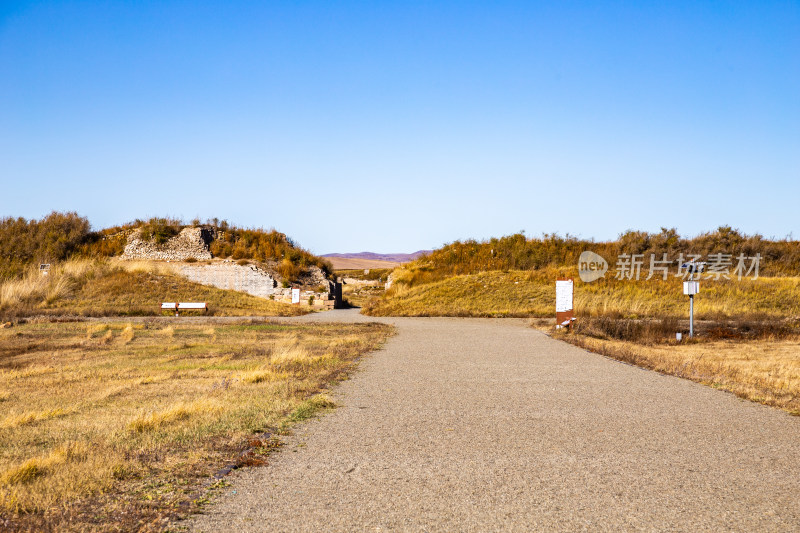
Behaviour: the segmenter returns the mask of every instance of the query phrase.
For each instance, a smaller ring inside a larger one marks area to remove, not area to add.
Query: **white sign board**
[[[292,289],[291,293],[292,297],[292,304],[299,304],[300,302],[300,289]]]
[[[556,280],[556,312],[565,312],[573,310],[573,280]]]
[[[686,281],[682,284],[684,289],[683,291],[685,295],[694,295],[699,293],[699,281]]]

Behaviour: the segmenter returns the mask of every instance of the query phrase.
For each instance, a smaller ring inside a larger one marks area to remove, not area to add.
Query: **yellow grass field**
[[[145,319],[133,323],[100,321],[53,323],[44,321],[0,329],[0,529],[53,530],[161,530],[169,520],[185,515],[201,505],[208,492],[209,476],[226,465],[261,464],[278,434],[291,424],[333,404],[322,392],[335,380],[344,377],[360,356],[380,346],[392,331],[388,326],[376,324],[333,325],[287,324],[256,321],[220,324],[187,324],[168,319]]]
[[[538,271],[494,271],[455,276],[436,281],[409,285],[399,281],[382,297],[374,299],[364,305],[364,314],[376,316],[464,316],[487,317],[549,317],[554,315],[555,278],[571,275],[570,269],[547,269]],[[682,293],[682,280],[621,281],[606,279],[584,284],[575,276],[574,306],[577,316],[661,317],[666,316],[685,316],[688,312],[688,299]],[[800,317],[800,277],[763,277],[756,280],[701,281],[701,292],[695,299],[695,312],[699,319],[752,314],[779,317]]]

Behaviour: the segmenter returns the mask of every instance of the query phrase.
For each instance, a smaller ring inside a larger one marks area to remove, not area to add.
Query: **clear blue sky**
[[[88,217],[96,229],[154,215],[225,218],[242,226],[276,227],[316,253],[359,251],[397,252],[436,247],[456,239],[497,237],[524,229],[529,236],[552,231],[606,240],[629,228],[657,231],[660,226],[675,227],[688,236],[725,224],[770,236],[800,235],[800,2],[286,2],[11,2],[0,0],[0,216],[40,217],[53,210],[74,210]]]

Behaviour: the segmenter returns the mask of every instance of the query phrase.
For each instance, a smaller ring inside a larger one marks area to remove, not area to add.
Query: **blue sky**
[[[275,227],[316,253],[359,251],[397,252],[436,247],[456,239],[497,237],[524,229],[529,236],[551,231],[604,240],[630,228],[654,231],[665,225],[690,236],[725,224],[779,238],[800,233],[800,2],[189,2],[0,2],[0,215],[38,218],[54,210],[80,212],[99,228],[149,216],[219,217],[244,226]]]

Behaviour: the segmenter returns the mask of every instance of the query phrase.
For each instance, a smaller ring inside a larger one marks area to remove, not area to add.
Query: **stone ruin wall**
[[[271,273],[253,264],[241,265],[229,260],[225,260],[209,264],[183,264],[175,266],[177,272],[194,282],[223,289],[247,293],[257,297],[273,299],[277,301],[291,301],[291,287],[285,288],[280,286]],[[314,295],[315,300],[325,300],[332,291],[331,283],[323,278],[325,282],[319,284],[327,289],[322,293],[311,290],[301,290],[301,302],[307,302],[310,297]]]
[[[183,229],[178,235],[168,240],[165,244],[161,245],[141,239],[139,232],[134,232],[130,235],[121,258],[127,260],[134,259],[172,261],[183,261],[187,259],[206,260],[213,259],[208,247],[213,237],[210,231],[204,228],[192,227]]]
[[[202,264],[186,263],[175,265],[176,272],[194,282],[223,289],[241,292],[282,302],[291,302],[291,287],[281,287],[274,273],[253,264],[240,265],[229,259]],[[205,228],[184,228],[179,234],[162,245],[142,240],[137,231],[130,235],[121,258],[125,260],[150,260],[182,262],[188,259],[207,261],[213,259],[208,247],[214,236]],[[313,290],[301,290],[301,303],[307,303],[313,295],[315,305],[322,305],[334,295],[334,286],[325,276],[323,271],[315,266],[310,266],[300,277],[299,282],[305,287],[325,287],[325,292],[320,293]],[[277,263],[271,262],[267,266],[277,266]]]
[[[277,281],[267,272],[254,265],[241,265],[228,261],[224,261],[207,265],[187,264],[176,265],[175,267],[178,272],[190,280],[201,284],[229,290],[233,290],[264,298],[276,295]]]

